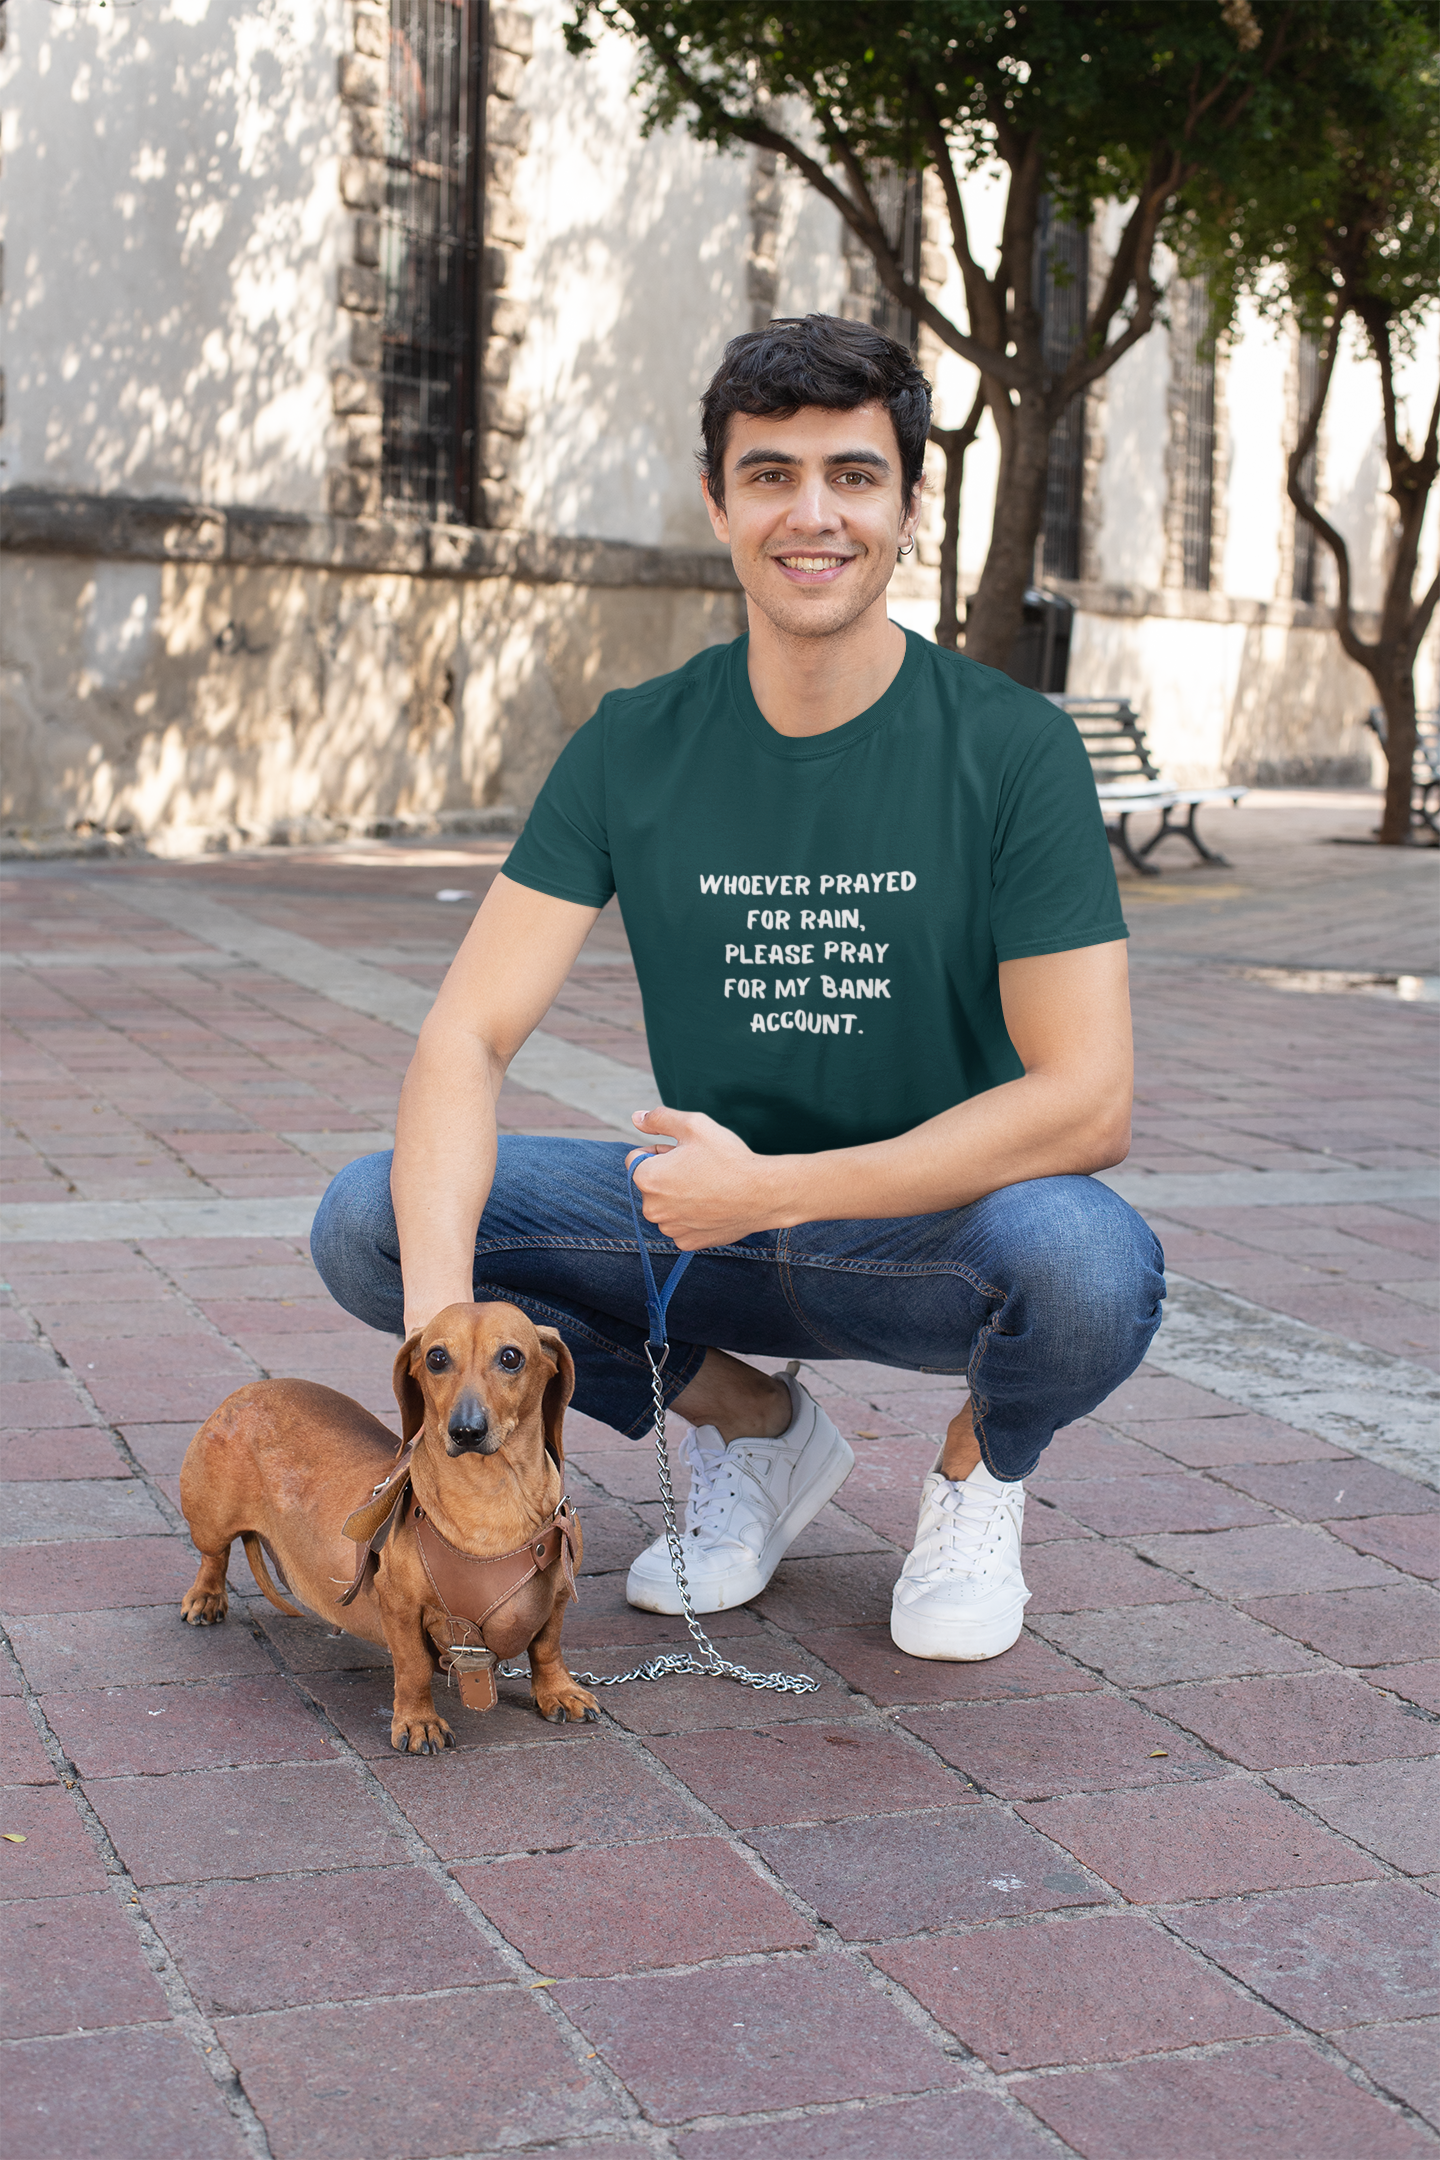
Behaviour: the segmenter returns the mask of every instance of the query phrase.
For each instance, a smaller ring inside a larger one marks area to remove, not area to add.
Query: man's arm
[[[821,1220],[871,1219],[925,1214],[962,1206],[1004,1186],[1039,1177],[1092,1171],[1117,1164],[1128,1153],[1133,1066],[1125,943],[1118,942],[1001,963],[999,977],[1006,1028],[1024,1067],[1023,1076],[982,1093],[891,1140],[808,1155],[758,1156],[712,1118],[660,1108],[635,1121],[642,1132],[676,1136],[677,1148],[646,1163],[636,1174],[646,1217],[685,1250],[726,1243],[761,1230]]]
[[[554,898],[496,875],[425,1022],[400,1095],[391,1183],[401,1250],[407,1333],[449,1304],[472,1300],[475,1234],[493,1179],[496,1157],[496,1103],[507,1066],[557,996],[600,910]]]

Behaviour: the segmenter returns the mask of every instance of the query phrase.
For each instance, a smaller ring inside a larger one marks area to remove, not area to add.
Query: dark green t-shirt
[[[569,901],[599,907],[617,892],[638,973],[652,1062],[663,1103],[709,1114],[762,1153],[807,1152],[889,1138],[1023,1071],[1002,1019],[997,963],[1124,938],[1126,930],[1088,756],[1068,715],[1000,674],[908,633],[905,661],[884,697],[852,721],[819,736],[788,738],[767,724],[749,687],[746,639],[702,652],[676,673],[609,695],[561,753],[504,868],[510,880]]]

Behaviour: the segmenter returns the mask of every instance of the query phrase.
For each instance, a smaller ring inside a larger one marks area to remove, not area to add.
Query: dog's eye
[[[450,1362],[448,1351],[444,1347],[436,1346],[427,1353],[426,1360],[427,1367],[430,1371],[438,1373],[448,1369]]]
[[[525,1361],[523,1354],[514,1346],[505,1346],[498,1355],[497,1362],[504,1371],[511,1373],[517,1372],[523,1368]]]

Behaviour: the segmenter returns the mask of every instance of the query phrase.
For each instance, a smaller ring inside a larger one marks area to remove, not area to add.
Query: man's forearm
[[[407,1334],[447,1305],[472,1299],[475,1233],[493,1181],[497,1146],[496,1104],[504,1069],[472,1032],[427,1023],[400,1095],[391,1186],[401,1252]]]
[[[890,1140],[809,1155],[754,1159],[771,1188],[772,1227],[786,1227],[817,1220],[896,1218],[964,1206],[1005,1185],[1040,1177],[1091,1172],[1122,1161],[1128,1148],[1128,1103],[1115,1092],[1089,1100],[1067,1079],[1037,1071],[991,1089]]]
[[[427,1323],[437,1310],[473,1298],[474,1238],[494,1178],[497,1149],[497,1105],[507,1063],[550,1007],[599,911],[516,885],[499,872],[495,877],[424,1026],[401,1092],[391,1184],[401,1248],[407,1331]]]
[[[811,1154],[759,1157],[714,1120],[664,1107],[636,1120],[642,1135],[673,1134],[679,1147],[637,1172],[647,1217],[687,1251],[809,1221],[900,1218],[961,1207],[1003,1187],[1037,1178],[1090,1172],[1122,1161],[1128,1149],[1132,1067],[1124,946],[1111,944],[1001,964],[1000,984],[1007,1025],[1023,1075],[979,1093],[893,1139]]]
[[[793,1159],[776,1190],[777,1227],[809,1220],[900,1217],[967,1205],[997,1189],[1036,1178],[1091,1172],[1121,1162],[1128,1151],[1133,1075],[1125,947],[1115,943],[1001,964],[1000,985],[1007,1027],[1025,1070],[1021,1076],[971,1097],[893,1140]]]

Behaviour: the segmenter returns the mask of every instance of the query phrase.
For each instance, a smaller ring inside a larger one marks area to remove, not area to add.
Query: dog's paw
[[[228,1596],[223,1587],[218,1593],[193,1587],[182,1600],[180,1610],[182,1619],[190,1626],[208,1626],[224,1623],[228,1612]]]
[[[547,1687],[535,1687],[535,1699],[538,1712],[548,1722],[559,1725],[568,1722],[599,1722],[599,1710],[595,1696],[566,1676],[560,1683]]]
[[[431,1710],[429,1715],[421,1714],[407,1719],[397,1714],[392,1722],[391,1745],[395,1751],[403,1753],[437,1755],[456,1744],[448,1724]]]

